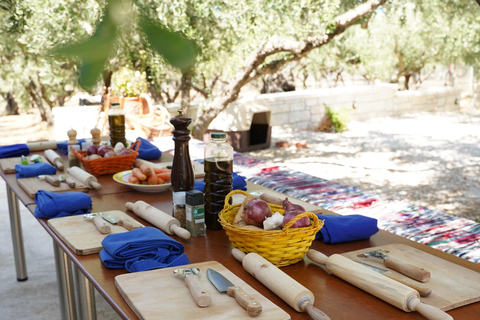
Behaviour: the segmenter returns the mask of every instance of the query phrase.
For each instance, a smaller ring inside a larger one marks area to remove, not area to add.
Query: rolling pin
[[[44,151],[44,153],[48,161],[54,165],[59,169],[63,171],[64,169],[64,165],[63,161],[59,155],[53,150],[52,149],[48,149]]]
[[[331,320],[326,314],[313,306],[314,302],[314,296],[312,292],[303,286],[257,253],[252,253],[246,254],[238,249],[233,249],[232,254],[237,260],[241,261],[244,268],[248,272],[298,312],[307,312],[312,319],[319,320]]]
[[[29,148],[31,152],[36,151],[41,151],[49,149],[56,149],[57,147],[57,143],[60,141],[39,141],[35,142],[27,142],[26,144]]]
[[[407,312],[416,311],[428,319],[443,320],[453,319],[450,315],[439,309],[430,305],[421,302],[417,291],[403,284],[388,278],[341,255],[335,254],[329,257],[318,251],[311,249],[307,253],[307,257],[315,262],[325,266],[328,271],[342,279],[400,309]]]
[[[83,183],[87,186],[92,189],[100,190],[103,187],[97,182],[97,178],[82,169],[78,167],[74,166],[67,169],[67,172],[70,174],[75,178]]]
[[[143,201],[138,201],[134,203],[130,202],[125,203],[127,209],[134,212],[137,215],[160,229],[165,232],[172,235],[175,234],[181,238],[185,239],[189,239],[191,235],[189,231],[181,227],[180,226],[180,222],[175,218]]]

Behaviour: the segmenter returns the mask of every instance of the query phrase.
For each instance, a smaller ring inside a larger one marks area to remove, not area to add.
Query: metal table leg
[[[53,243],[55,260],[57,276],[57,280],[59,287],[59,293],[61,314],[63,320],[72,320],[77,319],[76,305],[75,298],[74,287],[74,283],[72,269],[72,265],[71,261],[66,254],[57,243],[53,239]]]
[[[6,185],[7,197],[9,209],[11,229],[13,249],[16,268],[17,280],[20,281],[24,281],[28,280],[26,264],[22,230],[20,213],[19,204],[18,198],[8,185]]]
[[[96,320],[96,310],[94,289],[90,282],[83,274],[79,269],[74,266],[74,275],[76,296],[77,300],[76,301],[78,308],[77,310],[79,319],[86,320]]]

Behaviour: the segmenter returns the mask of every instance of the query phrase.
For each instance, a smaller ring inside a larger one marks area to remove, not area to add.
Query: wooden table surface
[[[315,299],[315,306],[335,320],[376,319],[426,319],[417,312],[404,312],[361,290],[329,273],[322,267],[305,257],[303,261],[280,269],[313,292]],[[231,254],[232,247],[224,231],[212,231],[207,229],[204,237],[191,238],[187,241],[172,235],[171,237],[184,244],[186,254],[192,263],[207,261],[218,261],[248,284],[275,304],[290,314],[292,319],[309,319],[308,314],[297,312],[275,295],[243,269],[242,265]],[[114,278],[118,275],[127,273],[126,269],[110,269],[105,267],[97,254],[78,256],[50,229],[45,218],[38,221],[70,258],[73,262],[118,314],[125,319],[139,319],[122,297],[114,284]],[[172,206],[171,191],[156,193],[144,193],[132,190],[113,181],[109,174],[98,178],[103,187],[100,191],[92,190],[88,192],[93,202],[92,212],[118,209],[126,212],[144,225],[151,225],[126,209],[125,202],[143,200],[166,212],[171,212]],[[396,243],[403,243],[480,273],[480,265],[468,261],[384,231],[380,231],[368,240],[357,241],[332,245],[325,244],[320,241],[314,241],[311,247],[329,256],[336,253],[340,254],[364,248]],[[33,213],[36,206],[31,198],[19,187],[14,174],[0,174],[22,203]],[[480,302],[447,311],[454,319],[478,319],[480,314]],[[266,189],[265,188],[248,183],[248,192]],[[309,204],[304,204],[307,210],[315,207]]]

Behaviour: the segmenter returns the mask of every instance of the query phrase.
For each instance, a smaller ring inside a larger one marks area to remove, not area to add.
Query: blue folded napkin
[[[29,156],[30,151],[29,147],[25,144],[13,144],[15,145],[0,146],[0,158],[19,157],[23,155],[27,156],[28,154]]]
[[[62,142],[58,142],[57,145],[57,149],[58,151],[63,153],[64,154],[68,154],[69,146],[68,141],[64,141]],[[78,143],[78,144],[80,147],[81,150],[81,144],[87,141],[84,139],[77,139]]]
[[[247,184],[246,179],[244,176],[239,175],[234,172],[233,171],[232,178],[232,190],[241,190],[245,191],[247,190],[246,185]],[[204,180],[195,180],[194,185],[194,190],[204,191]]]
[[[57,169],[56,167],[51,165],[47,163],[39,162],[41,163],[36,163],[25,165],[20,164],[16,164],[15,167],[16,175],[18,179],[32,177],[36,177],[40,175],[52,175],[56,173]]]
[[[359,215],[350,215],[344,216],[338,215],[321,215],[317,214],[318,219],[324,220],[324,225],[316,235],[315,239],[323,241],[324,243],[331,244],[360,240],[368,238],[379,231],[377,224],[377,219]]]
[[[138,158],[145,160],[150,160],[159,159],[162,155],[161,151],[157,147],[147,140],[140,137],[136,139],[141,141],[141,143],[139,147],[138,152],[139,153]]]
[[[66,192],[62,193],[48,192],[40,189],[35,196],[35,202],[37,206],[34,213],[36,218],[55,218],[89,213],[92,205],[92,201],[90,196],[81,192]]]
[[[112,268],[125,268],[130,272],[135,272],[168,267],[184,265],[191,263],[184,252],[184,246],[179,242],[173,239],[157,228],[151,227],[144,227],[128,231],[130,232],[111,234],[106,236],[102,242],[103,249],[100,253],[100,257],[105,266]]]

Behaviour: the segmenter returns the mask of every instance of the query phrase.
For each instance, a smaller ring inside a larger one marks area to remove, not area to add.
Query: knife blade
[[[241,306],[246,310],[250,316],[257,316],[261,314],[262,310],[262,305],[252,297],[246,293],[243,289],[238,286],[236,286],[227,279],[221,274],[214,270],[209,268],[207,271],[207,277],[219,292],[226,292],[229,296],[233,296],[239,304]]]
[[[431,288],[428,287],[407,277],[400,274],[397,274],[385,269],[380,268],[358,261],[354,261],[373,270],[389,278],[404,284],[419,292],[420,296],[425,297],[429,296],[432,292]]]

